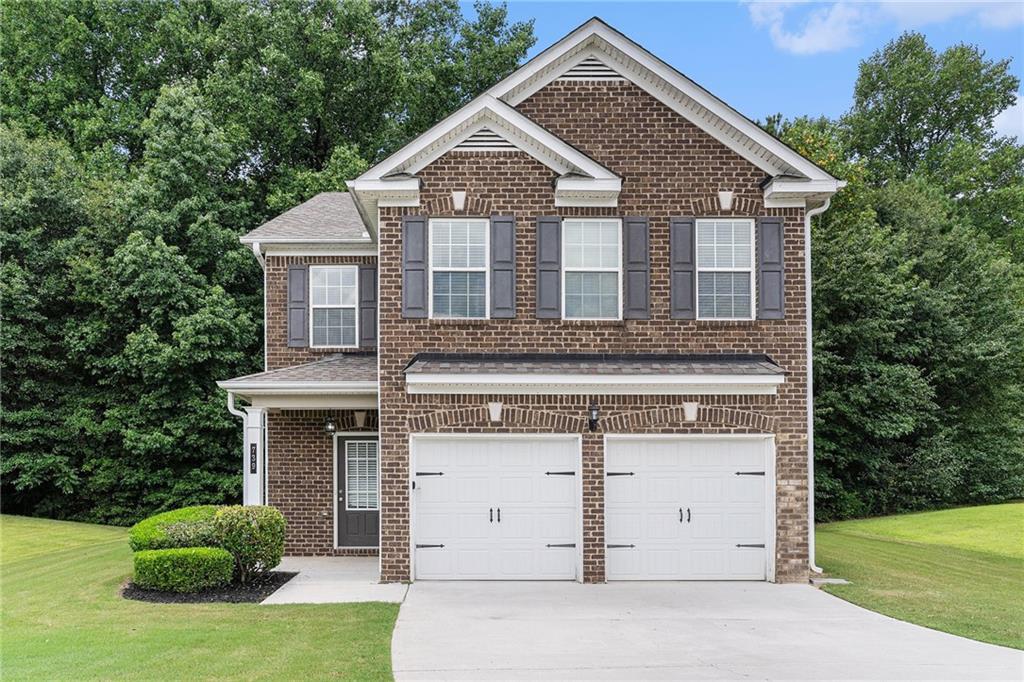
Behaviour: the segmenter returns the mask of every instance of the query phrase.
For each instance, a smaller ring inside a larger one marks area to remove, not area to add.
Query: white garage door
[[[611,438],[606,443],[606,568],[607,580],[766,580],[768,544],[766,539],[767,489],[772,478],[767,470],[770,441],[763,438]]]
[[[578,559],[579,440],[575,438],[508,436],[420,437],[413,437],[413,503],[414,577],[418,579],[504,580],[576,580]]]

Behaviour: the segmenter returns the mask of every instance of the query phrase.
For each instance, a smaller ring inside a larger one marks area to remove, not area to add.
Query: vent
[[[490,151],[516,149],[516,147],[498,134],[486,128],[482,129],[471,135],[453,148],[457,151]]]
[[[606,65],[595,57],[588,57],[577,64],[564,73],[560,78],[572,80],[621,80],[622,78],[618,73]]]

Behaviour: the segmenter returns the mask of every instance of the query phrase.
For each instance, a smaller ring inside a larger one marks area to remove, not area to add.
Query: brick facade
[[[287,273],[289,265],[344,265],[375,264],[378,259],[374,256],[267,256],[265,268],[265,304],[266,326],[265,353],[267,371],[314,361],[341,352],[348,352],[365,349],[346,349],[330,348],[324,349],[287,347]]]
[[[594,399],[601,407],[603,432],[666,433],[775,432],[776,440],[777,509],[776,576],[781,582],[807,579],[807,527],[805,297],[803,278],[803,209],[764,209],[760,185],[766,174],[632,84],[555,81],[520,104],[518,110],[624,177],[618,209],[555,208],[551,170],[522,152],[449,152],[421,171],[421,208],[380,210],[380,387],[382,580],[409,580],[408,434],[412,432],[583,432],[584,579],[593,583],[604,579],[602,434],[585,430],[585,407]],[[413,396],[406,394],[402,369],[417,352],[506,352],[723,353],[768,353],[788,374],[776,397],[695,397],[704,407],[696,423],[683,423],[679,408],[681,396]],[[401,217],[404,211],[433,215],[460,215],[451,209],[450,192],[467,190],[467,215],[513,214],[517,221],[517,318],[505,320],[447,321],[401,319]],[[732,322],[670,320],[669,315],[669,217],[680,215],[780,216],[784,219],[786,316],[783,320]],[[534,222],[538,215],[585,216],[641,215],[650,218],[650,320],[592,322],[535,319]],[[513,409],[500,427],[487,422],[482,408],[488,400],[500,400]],[[717,210],[717,191],[725,189],[735,192],[734,211]]]
[[[334,467],[334,438],[324,432],[323,426],[328,415],[333,416],[339,432],[364,431],[369,434],[376,434],[376,412],[369,412],[363,430],[356,427],[353,411],[275,410],[267,414],[268,461],[267,472],[267,503],[280,509],[287,522],[285,554],[302,556],[345,555],[376,555],[377,551],[358,548],[335,548],[334,527],[335,474]]]

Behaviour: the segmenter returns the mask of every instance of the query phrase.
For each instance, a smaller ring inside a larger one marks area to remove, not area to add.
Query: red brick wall
[[[265,353],[267,370],[271,370],[311,362],[328,355],[359,350],[355,349],[348,350],[335,348],[320,349],[314,348],[291,348],[287,346],[287,266],[296,264],[315,265],[373,264],[377,262],[376,256],[267,256],[265,269],[266,343]]]
[[[303,556],[316,555],[376,555],[375,549],[334,549],[334,505],[335,495],[333,438],[324,432],[323,426],[328,414],[333,416],[340,431],[357,431],[353,411],[275,410],[267,414],[268,442],[268,462],[267,469],[268,503],[280,509],[286,520],[286,554]],[[376,412],[370,411],[367,416],[365,430],[369,433],[376,433]]]
[[[482,409],[489,396],[407,396],[401,370],[416,353],[431,351],[526,352],[767,353],[787,371],[787,380],[776,398],[696,398],[703,404],[730,405],[729,411],[706,413],[696,425],[683,424],[677,409],[660,420],[642,419],[633,415],[680,404],[681,397],[606,396],[597,400],[607,415],[619,417],[619,426],[626,432],[731,431],[768,419],[777,440],[778,516],[776,569],[779,580],[805,580],[807,575],[805,373],[802,209],[763,209],[759,184],[766,175],[632,84],[554,83],[519,105],[521,111],[623,176],[623,188],[617,209],[568,209],[554,207],[551,170],[521,152],[450,152],[422,170],[421,209],[382,209],[380,225],[380,317],[382,514],[382,580],[409,579],[408,438],[410,431],[481,431],[495,428],[484,420]],[[451,216],[450,191],[466,190],[470,215],[506,214],[517,217],[517,318],[509,320],[473,321],[402,320],[400,219],[403,211]],[[785,220],[786,320],[730,322],[670,320],[669,313],[668,217],[675,215],[782,216]],[[649,216],[651,259],[651,320],[589,322],[534,319],[534,221],[537,215]],[[603,455],[600,435],[584,434],[585,580],[603,581]],[[565,418],[554,427],[553,416],[583,417],[589,396],[498,397],[507,404],[522,405],[525,421],[501,429],[539,432],[568,429]],[[735,192],[734,212],[717,210],[717,191],[725,189]],[[412,424],[408,418],[427,413],[449,416]]]

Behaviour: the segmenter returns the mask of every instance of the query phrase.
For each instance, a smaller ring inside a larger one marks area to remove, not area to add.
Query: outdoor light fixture
[[[354,416],[355,424],[357,428],[361,428],[365,427],[366,422],[367,412],[362,410],[354,411]]]
[[[324,428],[325,433],[329,434],[334,434],[337,428],[334,420],[330,415],[325,419]]]
[[[589,429],[592,433],[597,430],[599,414],[599,407],[595,404],[591,404],[588,408],[588,423]]]
[[[731,209],[733,201],[733,191],[719,191],[718,193],[720,208],[727,211]]]
[[[684,419],[689,422],[696,421],[698,412],[699,403],[695,402],[684,402],[683,405]]]
[[[462,211],[465,207],[466,191],[452,191],[453,208],[457,211]]]
[[[493,422],[500,422],[501,418],[503,405],[502,402],[489,402],[488,405],[489,419]]]

